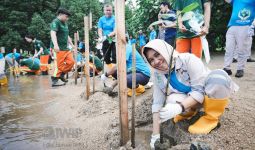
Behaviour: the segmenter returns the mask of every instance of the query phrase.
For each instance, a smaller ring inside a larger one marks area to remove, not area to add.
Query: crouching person
[[[21,56],[21,54],[16,52],[16,48],[14,48],[13,53],[10,53],[5,56],[5,59],[9,67],[9,68],[14,75],[18,77],[20,73],[19,68],[19,63]]]
[[[33,43],[35,50],[36,53],[34,54],[33,58],[36,58],[40,57],[40,65],[41,63],[40,69],[42,73],[42,75],[48,75],[48,71],[49,67],[48,69],[49,55],[49,51],[46,47],[43,42],[37,39],[31,35],[26,35],[25,38],[27,42],[32,43]]]
[[[145,92],[145,88],[144,85],[145,85],[149,82],[150,78],[150,72],[149,68],[139,53],[136,51],[136,90],[136,95],[139,95]],[[126,47],[126,59],[127,77],[127,87],[129,88],[128,92],[128,96],[132,96],[132,55],[132,46],[129,44],[127,44]],[[101,80],[104,81],[105,81],[107,77],[111,75],[112,76],[116,79],[117,79],[117,71],[117,67],[115,66],[107,72],[101,76]],[[117,80],[116,80],[111,86],[107,88],[107,92],[111,91],[115,88],[117,84]]]
[[[152,68],[154,73],[152,77],[154,84],[153,103],[152,107],[153,117],[153,132],[150,145],[153,149],[155,141],[159,138],[160,123],[164,122],[173,118],[175,123],[182,120],[191,118],[193,116],[197,113],[199,107],[203,107],[206,114],[199,119],[193,124],[189,126],[188,131],[193,134],[207,134],[216,127],[219,121],[219,117],[223,114],[224,110],[228,103],[231,93],[238,90],[238,87],[224,71],[219,69],[211,71],[205,67],[201,60],[192,54],[186,53],[179,54],[172,49],[174,48],[162,40],[156,39],[148,43],[144,48],[142,52],[143,56],[148,62]],[[167,104],[163,107],[164,101]],[[169,88],[166,87],[168,83]]]
[[[40,73],[40,60],[37,58],[24,58],[20,60],[21,70],[23,73],[27,73],[33,75],[39,75]]]
[[[3,55],[0,51],[0,86],[4,86],[8,84],[8,82],[7,78],[5,74],[5,60]]]

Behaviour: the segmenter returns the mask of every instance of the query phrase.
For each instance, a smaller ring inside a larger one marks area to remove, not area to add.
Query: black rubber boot
[[[244,70],[237,70],[236,75],[235,73],[235,77],[239,78],[243,77],[244,73]]]
[[[229,69],[223,68],[223,69],[229,76],[232,75],[232,71]]]
[[[51,76],[52,84],[52,88],[54,86],[58,86],[58,78],[56,77]]]
[[[249,58],[248,57],[247,62],[255,62],[255,59],[251,58]]]
[[[66,83],[67,82],[69,81],[65,78],[65,73],[61,73],[60,77],[59,78],[61,81]]]
[[[48,75],[48,71],[42,71],[42,75]]]

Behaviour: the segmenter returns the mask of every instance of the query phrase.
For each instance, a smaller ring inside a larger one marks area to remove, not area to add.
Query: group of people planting
[[[254,35],[254,29],[255,23],[254,18],[255,14],[255,2],[251,0],[250,1],[238,0],[225,0],[233,5],[232,15],[228,26],[229,28],[226,37],[226,48],[224,69],[209,70],[203,63],[201,59],[203,50],[205,49],[205,36],[209,33],[211,12],[212,6],[210,0],[177,0],[172,6],[167,2],[160,3],[160,11],[158,15],[159,20],[157,23],[159,32],[156,40],[155,38],[157,34],[152,24],[149,28],[151,32],[149,42],[146,44],[145,35],[140,29],[137,39],[140,48],[136,53],[136,58],[138,61],[136,64],[136,94],[139,95],[145,91],[144,86],[151,80],[153,83],[153,102],[152,106],[153,120],[153,132],[151,138],[150,145],[153,150],[155,141],[159,139],[160,135],[160,124],[172,118],[175,123],[194,117],[202,107],[204,114],[193,124],[189,126],[188,131],[193,134],[208,134],[219,125],[219,118],[224,112],[229,100],[230,95],[240,89],[231,79],[230,63],[232,63],[234,51],[237,51],[238,59],[238,68],[235,77],[241,78],[244,74],[245,61],[251,62],[253,61],[250,57],[252,35]],[[115,33],[115,27],[114,18],[111,5],[104,5],[104,11],[105,15],[100,19],[98,24],[100,39],[104,36],[109,37],[114,37]],[[110,69],[101,76],[103,82],[110,76],[117,77],[117,72],[116,67],[112,67],[116,60],[116,50],[113,41],[110,47],[107,37],[103,44],[103,51],[105,56],[105,60],[113,60],[112,62],[108,61],[107,64],[111,63]],[[132,69],[131,45],[136,44],[136,41],[131,34],[127,39],[126,53],[127,75],[127,86],[129,89],[128,95],[132,95],[131,91],[132,83],[131,73]],[[107,87],[107,91],[112,90],[116,85],[116,81],[109,87]]]
[[[193,134],[208,134],[219,125],[219,117],[223,114],[232,93],[236,92],[239,87],[234,83],[229,75],[231,75],[230,65],[234,57],[234,51],[237,51],[237,70],[235,77],[243,77],[244,73],[245,64],[247,60],[251,62],[250,54],[255,23],[255,0],[225,0],[233,6],[231,18],[228,25],[228,30],[226,36],[226,49],[223,69],[209,70],[203,63],[201,59],[202,53],[205,48],[206,35],[209,34],[211,10],[213,8],[210,0],[177,0],[172,6],[167,2],[161,2],[157,25],[158,31],[158,36],[153,24],[148,28],[151,30],[149,43],[146,42],[144,33],[140,30],[137,38],[139,42],[139,50],[135,51],[136,65],[136,87],[135,94],[139,95],[145,92],[145,86],[149,81],[153,81],[153,102],[152,106],[153,120],[153,132],[151,136],[150,146],[153,150],[155,141],[159,139],[160,135],[160,124],[172,118],[175,123],[194,117],[203,107],[204,114],[193,124],[189,126],[188,131]],[[58,84],[58,79],[63,82],[67,82],[65,75],[72,70],[75,62],[72,49],[74,45],[69,35],[69,31],[67,23],[70,13],[64,9],[59,9],[57,18],[51,23],[51,49],[52,55],[55,60],[54,70],[51,78],[53,86]],[[117,83],[116,50],[115,42],[116,32],[115,27],[116,23],[113,13],[113,6],[107,3],[104,7],[104,15],[98,21],[98,43],[102,45],[97,48],[103,52],[102,60],[107,66],[103,66],[101,60],[97,59],[98,74],[102,70],[101,80],[104,82],[109,78],[114,80],[111,85],[105,87],[105,91],[110,92],[116,87]],[[37,53],[29,60],[35,61],[40,54],[41,71],[47,74],[47,67],[41,64],[48,64],[49,56],[49,51],[42,42],[31,36],[26,36],[27,41],[34,44]],[[132,54],[132,45],[136,44],[136,40],[132,36],[127,34],[126,39],[126,63],[128,95],[132,96]],[[10,66],[17,66],[16,61],[22,56],[17,53],[11,53],[5,56],[7,61]],[[0,83],[7,82],[6,78],[3,74],[3,55],[0,53]],[[85,50],[85,44],[79,48],[83,50],[79,56],[79,61],[82,61],[82,54]]]
[[[71,15],[69,11],[63,8],[60,8],[57,13],[57,17],[52,21],[51,26],[51,30],[50,34],[51,38],[50,48],[48,49],[45,44],[41,41],[37,39],[32,35],[26,35],[25,40],[33,45],[34,50],[34,54],[32,56],[26,51],[23,52],[21,49],[19,53],[16,52],[16,48],[14,48],[13,53],[9,53],[4,56],[4,52],[0,53],[1,65],[1,76],[3,76],[0,80],[2,85],[7,85],[8,81],[5,75],[5,60],[8,64],[10,72],[11,70],[17,77],[21,72],[28,73],[37,74],[48,75],[51,67],[51,61],[54,60],[53,71],[51,78],[52,82],[52,86],[66,85],[64,83],[68,82],[65,76],[70,71],[74,68],[75,59],[73,54],[74,46],[70,37],[69,36],[69,31],[67,21],[70,15]],[[83,54],[85,51],[85,47],[84,42],[78,41],[78,53],[76,59],[79,72],[83,72],[82,68],[85,64],[85,59]],[[101,60],[98,57],[90,55],[89,58],[90,68],[96,67],[94,68],[97,75],[103,68]],[[58,80],[63,81],[59,84]],[[95,64],[93,64],[93,59],[94,61]]]

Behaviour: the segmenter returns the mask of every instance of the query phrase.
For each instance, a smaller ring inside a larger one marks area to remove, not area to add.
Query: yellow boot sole
[[[193,134],[207,134],[211,132],[212,130],[216,128],[218,124],[218,120],[210,120],[208,119],[204,116],[202,116],[197,122],[190,126],[189,125],[188,131]]]

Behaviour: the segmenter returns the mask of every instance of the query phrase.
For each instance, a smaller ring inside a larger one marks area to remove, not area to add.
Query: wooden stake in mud
[[[86,98],[88,101],[90,94],[90,81],[89,66],[89,18],[90,17],[86,16],[84,18],[84,32],[85,46],[86,50],[85,48],[85,58],[86,60],[85,65],[85,69],[86,85]]]
[[[136,51],[135,44],[133,44],[132,47],[132,122],[131,127],[132,125],[131,130],[131,145],[134,149],[135,147],[135,107],[136,91]]]
[[[89,16],[89,28],[92,29],[92,13],[90,11]]]
[[[128,122],[128,105],[127,96],[127,92],[126,65],[126,49],[125,28],[125,0],[115,0],[115,4],[116,28],[116,35],[117,43],[116,41],[117,61],[117,65],[118,83],[119,89],[118,93],[119,93],[120,123],[120,127],[121,135],[120,144],[122,145],[126,144],[129,139]]]
[[[19,67],[18,69],[19,66],[15,66],[16,62],[15,64],[16,60],[15,59],[16,48],[13,49],[13,55],[12,53],[13,58],[12,59],[13,65],[12,69],[13,67],[13,74],[17,79],[18,75],[18,71]],[[17,63],[17,65],[18,65],[18,64]]]
[[[77,85],[77,80],[78,74],[77,67],[78,69],[77,64],[77,36],[78,38],[77,34],[79,33],[74,33],[74,43],[75,47],[74,51],[75,65],[75,75],[74,73],[75,81],[75,85]]]
[[[79,31],[77,31],[77,42],[80,41],[79,35]],[[78,46],[78,45],[77,44],[77,46]]]
[[[94,51],[92,51],[92,55],[93,59],[92,57],[93,63],[93,95],[95,92],[95,66],[96,68],[95,63],[95,55]]]

